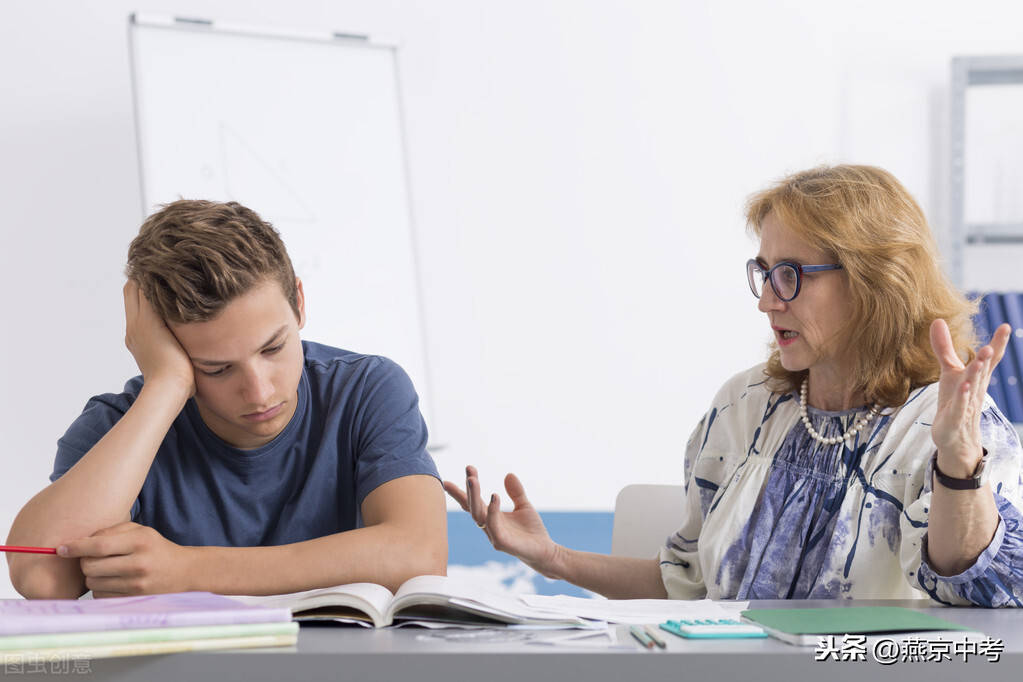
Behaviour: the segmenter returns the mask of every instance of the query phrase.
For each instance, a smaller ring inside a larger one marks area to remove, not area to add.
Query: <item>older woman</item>
[[[503,513],[496,493],[484,506],[475,469],[467,466],[466,491],[447,481],[444,487],[474,518],[498,549],[514,554],[545,576],[563,579],[611,597],[730,598],[915,598],[924,594],[941,603],[1020,607],[1023,596],[1023,519],[1021,497],[1021,447],[1016,431],[986,395],[987,383],[1007,344],[1010,328],[1001,326],[989,344],[975,352],[970,314],[975,308],[940,273],[934,241],[919,206],[896,179],[880,168],[840,165],[801,172],[752,197],[746,210],[749,227],[760,240],[759,253],[746,264],[749,284],[775,335],[768,361],[733,377],[723,386],[689,440],[685,458],[686,510],[679,529],[652,560],[577,552],[553,543],[513,473],[504,480],[515,510]]]

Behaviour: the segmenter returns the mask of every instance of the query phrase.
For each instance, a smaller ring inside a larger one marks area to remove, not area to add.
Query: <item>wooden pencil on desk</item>
[[[664,649],[666,648],[666,644],[665,640],[656,633],[653,626],[648,625],[645,629],[647,635],[658,648]]]
[[[649,650],[654,646],[654,642],[644,630],[632,624],[629,628],[630,634],[645,648]]]

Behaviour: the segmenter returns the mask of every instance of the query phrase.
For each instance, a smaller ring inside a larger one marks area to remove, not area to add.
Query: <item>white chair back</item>
[[[681,524],[685,493],[682,485],[633,484],[624,487],[618,494],[615,505],[612,536],[612,555],[642,558],[653,558],[665,543],[666,538],[676,531]]]

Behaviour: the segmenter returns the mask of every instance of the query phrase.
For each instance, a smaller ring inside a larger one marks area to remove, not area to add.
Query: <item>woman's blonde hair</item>
[[[920,206],[893,175],[877,167],[853,165],[823,166],[790,175],[772,186],[751,196],[746,207],[747,228],[759,238],[768,213],[802,240],[830,254],[848,279],[853,314],[839,334],[854,361],[849,381],[871,401],[890,408],[904,404],[911,389],[937,381],[941,372],[929,341],[930,322],[941,317],[948,323],[956,352],[966,363],[975,356],[976,335],[971,318],[977,308],[976,302],[968,300],[946,279],[939,266],[937,246]],[[797,390],[807,371],[791,372],[782,367],[778,345],[773,342],[766,370],[771,390],[782,392]]]

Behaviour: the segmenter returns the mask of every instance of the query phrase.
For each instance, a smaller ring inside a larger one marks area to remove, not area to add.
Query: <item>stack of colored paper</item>
[[[289,646],[297,642],[298,624],[291,621],[289,609],[250,606],[230,598],[203,592],[189,592],[120,598],[71,600],[0,600],[0,658],[6,666],[42,660],[71,660],[179,652],[195,650]]]

